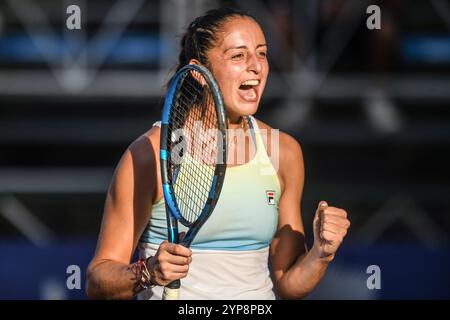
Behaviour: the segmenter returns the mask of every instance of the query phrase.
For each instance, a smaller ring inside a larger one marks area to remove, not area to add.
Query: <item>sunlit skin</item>
[[[87,276],[87,295],[94,298],[127,299],[132,297],[136,283],[130,270],[130,261],[152,213],[152,206],[163,198],[160,166],[157,158],[159,154],[160,128],[154,127],[130,145],[117,167],[108,192],[100,235],[95,256],[89,266]],[[276,292],[283,299],[301,299],[312,291],[322,278],[329,263],[333,259],[345,236],[350,225],[346,210],[330,206],[324,201],[320,201],[314,216],[313,229],[314,243],[309,251],[306,245],[301,210],[301,201],[305,178],[303,155],[300,144],[292,137],[280,131],[276,146],[271,145],[272,128],[257,119],[258,127],[268,133],[266,150],[270,157],[273,152],[278,152],[279,166],[278,174],[281,190],[281,194],[278,204],[278,225],[270,246],[270,258]],[[243,116],[252,115],[257,111],[266,83],[269,71],[266,40],[260,26],[251,18],[238,16],[228,19],[216,34],[219,40],[207,53],[208,65],[222,92],[231,130],[244,125]],[[187,276],[192,258],[192,249],[164,241],[148,263],[148,268],[154,273],[156,282],[163,285]],[[243,83],[249,80],[257,80],[242,88]],[[193,59],[189,63],[200,63]],[[246,162],[249,157],[246,151]]]
[[[322,277],[328,264],[334,257],[347,232],[350,224],[345,210],[330,206],[324,201],[320,201],[316,211],[313,224],[314,245],[308,253],[304,238],[304,229],[301,217],[300,204],[304,181],[303,155],[299,144],[291,137],[281,132],[277,148],[271,146],[269,137],[266,147],[270,156],[272,151],[279,152],[275,157],[279,158],[280,168],[278,175],[282,188],[282,196],[279,201],[279,224],[270,249],[276,289],[279,295],[288,298],[301,298],[313,290]],[[265,87],[269,71],[266,39],[258,23],[247,17],[235,17],[225,22],[218,34],[219,42],[207,52],[208,66],[219,86],[224,101],[230,129],[240,128],[242,124],[242,117],[256,113]],[[251,148],[253,144],[247,142],[243,144],[232,140],[229,147],[234,149],[235,155],[244,148],[246,163],[253,156]],[[246,80],[257,80],[259,84],[251,87],[254,91],[253,95],[247,95],[241,86]],[[258,120],[258,126],[270,135],[272,128]],[[236,158],[231,160],[231,165],[237,165]],[[200,63],[193,58],[189,63]]]
[[[217,36],[221,40],[207,52],[208,66],[211,70],[223,96],[229,122],[229,128],[239,127],[243,116],[254,114],[257,110],[265,87],[269,71],[269,67],[267,59],[267,45],[265,37],[259,25],[252,19],[245,17],[236,17],[225,22]],[[245,97],[244,90],[240,90],[241,85],[248,80],[257,80],[259,84],[249,89],[255,91],[256,97]],[[194,58],[190,63],[198,63]]]
[[[257,110],[266,85],[269,69],[267,58],[267,43],[261,27],[253,19],[246,17],[235,17],[225,22],[217,35],[218,41],[207,53],[207,64],[220,88],[227,114],[229,130],[239,128],[243,125],[243,117],[255,114]],[[229,166],[239,165],[250,160],[254,155],[253,144],[248,141],[250,136],[241,137],[242,131],[233,131],[232,136],[238,139],[245,139],[246,143],[239,143],[234,139],[230,139],[228,146],[230,150],[228,162]],[[243,90],[242,85],[249,80],[258,82],[249,86]],[[198,64],[199,60],[193,59],[189,63]]]

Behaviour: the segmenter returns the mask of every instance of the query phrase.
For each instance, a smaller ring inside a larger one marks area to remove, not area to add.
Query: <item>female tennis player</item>
[[[328,205],[325,201],[319,201],[313,224],[314,242],[310,250],[306,247],[300,207],[304,181],[304,169],[302,151],[298,142],[287,134],[275,130],[252,116],[257,111],[266,83],[269,71],[266,39],[260,26],[253,17],[246,13],[232,9],[216,9],[208,12],[191,23],[182,39],[178,70],[186,64],[201,64],[211,71],[220,89],[225,106],[229,130],[241,130],[248,139],[230,139],[228,148],[233,155],[228,158],[226,174],[220,197],[213,212],[198,233],[190,248],[167,242],[166,216],[159,164],[160,127],[156,124],[129,146],[118,164],[107,195],[102,226],[95,255],[88,268],[86,293],[92,298],[128,299],[138,295],[142,299],[161,299],[163,287],[175,280],[181,279],[180,299],[301,299],[312,291],[323,276],[328,265],[332,261],[350,226],[345,210]],[[243,160],[239,164],[237,154],[243,150]],[[133,261],[136,248],[141,258]]]

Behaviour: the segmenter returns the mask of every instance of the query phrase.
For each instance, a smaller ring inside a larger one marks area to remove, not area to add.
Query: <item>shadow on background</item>
[[[271,125],[291,134],[302,144],[306,173],[302,210],[308,246],[312,246],[312,217],[320,199],[347,210],[352,223],[349,234],[325,277],[308,299],[450,299],[449,209],[450,117],[450,6],[447,1],[356,1],[346,0],[310,1],[193,1],[188,5],[181,1],[70,1],[81,6],[83,29],[70,31],[65,27],[66,1],[7,0],[0,4],[0,299],[84,299],[85,270],[94,253],[107,188],[115,167],[127,146],[159,119],[165,84],[176,61],[179,36],[190,20],[214,5],[231,5],[249,10],[260,20],[268,39],[271,74],[257,117]],[[381,10],[381,30],[367,30],[368,4],[378,4]],[[369,290],[366,285],[369,265],[381,267],[381,290]],[[81,289],[68,290],[66,284],[70,264],[81,268]]]

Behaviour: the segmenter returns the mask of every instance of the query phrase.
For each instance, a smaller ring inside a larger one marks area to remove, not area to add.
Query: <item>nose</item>
[[[260,61],[255,52],[255,54],[252,54],[248,55],[248,68],[247,66],[248,71],[258,74],[262,71],[262,65],[261,61]]]

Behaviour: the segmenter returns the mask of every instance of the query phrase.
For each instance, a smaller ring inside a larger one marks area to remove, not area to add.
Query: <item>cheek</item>
[[[230,91],[233,91],[238,84],[240,80],[240,76],[242,72],[239,67],[233,66],[228,66],[222,70],[224,71],[222,72],[216,72],[216,79],[223,93],[230,93]]]
[[[269,66],[266,60],[264,67],[263,65],[263,77],[264,79],[262,85],[262,90],[264,90],[267,83],[267,80],[269,72]]]
[[[230,85],[235,82],[239,80],[242,73],[242,67],[237,65],[230,65],[226,67],[224,75],[224,81],[225,81],[229,82],[226,84]]]
[[[267,60],[265,60],[263,64],[263,72],[265,80],[267,80],[267,79],[269,72],[269,65]]]

